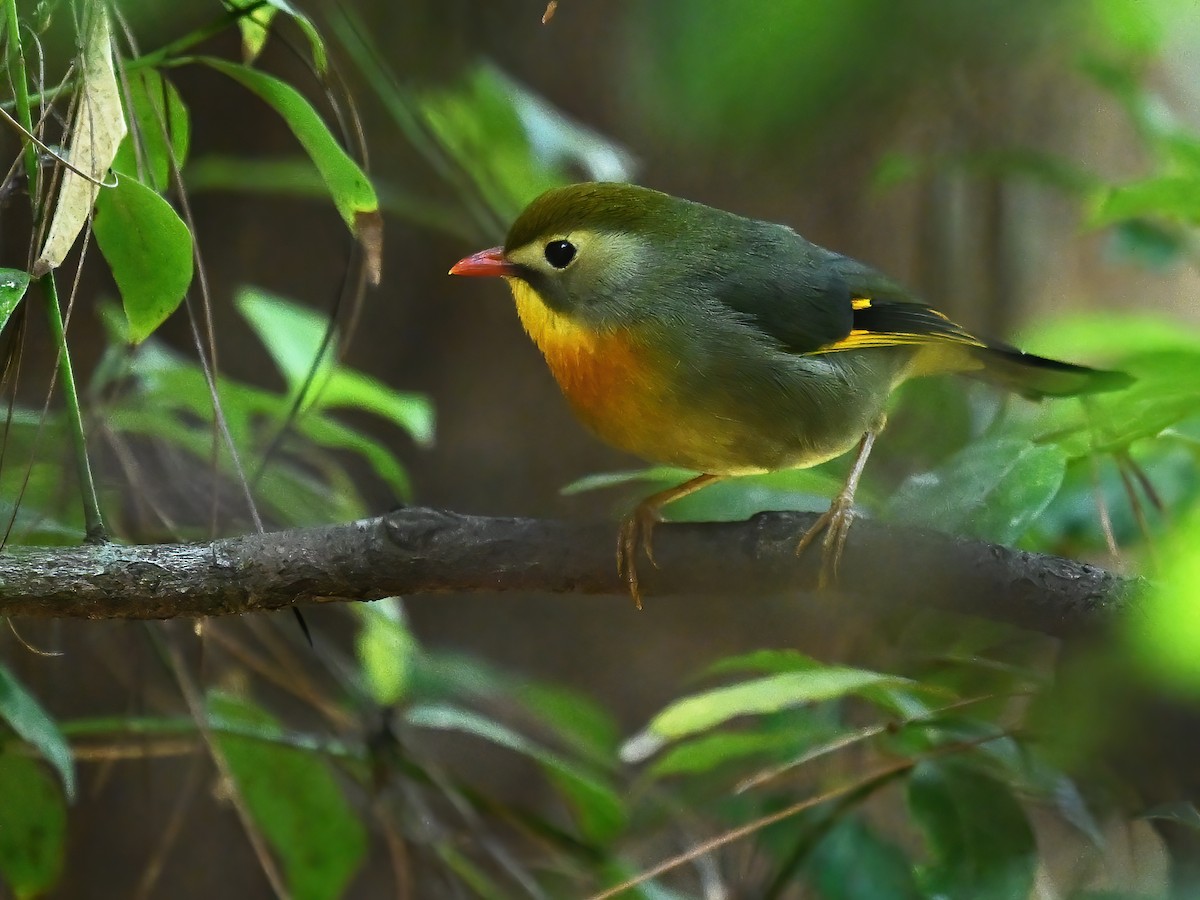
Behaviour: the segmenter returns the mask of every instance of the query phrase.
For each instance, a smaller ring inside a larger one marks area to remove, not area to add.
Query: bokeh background
[[[563,487],[586,475],[642,465],[600,444],[575,422],[533,346],[524,338],[504,286],[445,277],[455,259],[501,240],[503,225],[531,194],[465,202],[460,180],[446,179],[414,143],[364,69],[358,35],[410,96],[438,96],[485,70],[586,131],[561,169],[618,176],[750,216],[787,222],[811,240],[875,264],[975,330],[1014,340],[1068,314],[1153,311],[1194,329],[1200,280],[1171,229],[1096,226],[1096,186],[1144,177],[1157,161],[1147,122],[1200,126],[1200,12],[1185,0],[911,0],[563,0],[545,25],[541,0],[349,1],[307,10],[330,36],[332,57],[362,120],[371,171],[387,207],[382,285],[367,291],[345,362],[393,387],[427,394],[437,414],[436,444],[423,448],[394,426],[364,418],[360,427],[394,448],[412,478],[413,502],[470,513],[567,518],[613,517],[637,490],[563,495]],[[795,647],[827,659],[887,666],[910,623],[871,622],[834,602],[797,609],[784,597],[743,603],[693,598],[652,599],[641,613],[621,598],[471,595],[410,598],[405,607],[421,644],[584,691],[612,710],[628,734],[664,705],[699,668],[723,655],[764,647]],[[72,812],[69,864],[54,897],[131,897],[165,823],[185,805],[179,840],[165,857],[153,896],[267,896],[267,888],[229,805],[214,801],[186,763],[167,761],[116,762],[85,768],[79,805]],[[241,285],[253,284],[324,312],[332,309],[353,256],[352,243],[332,206],[305,196],[242,190],[196,178],[191,199],[226,375],[277,390],[283,385],[231,300]],[[59,715],[151,708],[174,688],[139,624],[25,624],[20,631],[32,644],[65,650],[68,662],[20,652],[14,639],[0,637],[14,670]],[[171,73],[192,114],[192,162],[232,156],[264,160],[297,155],[285,124],[232,82],[200,66]],[[524,760],[483,758],[471,742],[446,738],[426,748],[508,797],[535,798],[544,787]],[[141,48],[155,48],[213,19],[215,5],[191,0],[173,5],[118,3]],[[257,64],[320,98],[322,89],[304,65],[304,35],[282,19]],[[306,614],[319,643],[346,646],[352,627],[340,610],[313,608]],[[77,329],[95,328],[90,299],[115,296],[103,270],[84,276]],[[401,500],[366,470],[358,472],[369,510],[383,512]],[[354,882],[353,896],[375,896],[387,882],[386,865],[377,860]],[[176,316],[159,336],[185,354],[193,345],[188,323]],[[202,46],[203,52],[238,58],[237,34],[226,31]],[[25,352],[31,361],[53,358],[35,323]],[[74,344],[82,371],[97,365],[100,341]],[[24,253],[24,233],[14,221],[3,236],[8,255]],[[187,660],[202,681],[210,661],[197,639]]]

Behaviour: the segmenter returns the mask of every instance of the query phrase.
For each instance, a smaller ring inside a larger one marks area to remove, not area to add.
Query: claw
[[[854,514],[851,503],[839,495],[801,538],[796,547],[795,554],[799,556],[824,531],[824,538],[822,542],[822,562],[818,578],[818,589],[824,589],[836,584],[842,557],[849,530]]]
[[[822,562],[818,578],[818,589],[824,589],[836,584],[845,545],[851,524],[854,518],[853,501],[859,479],[874,442],[876,431],[867,431],[860,442],[856,456],[842,490],[833,500],[828,510],[819,517],[798,542],[795,552],[799,556],[823,531],[822,552]]]
[[[637,609],[642,609],[641,595],[637,569],[637,556],[639,545],[651,563],[657,568],[658,564],[654,557],[652,537],[655,526],[662,520],[658,510],[666,504],[683,497],[719,479],[720,476],[704,474],[683,484],[655,494],[642,501],[622,522],[618,532],[616,554],[618,577],[625,582]]]
[[[641,596],[637,571],[637,551],[640,544],[648,559],[657,567],[653,554],[652,538],[654,527],[662,520],[655,506],[649,506],[644,503],[634,509],[632,513],[623,520],[618,533],[617,556],[618,575],[626,582],[637,609],[642,609]]]

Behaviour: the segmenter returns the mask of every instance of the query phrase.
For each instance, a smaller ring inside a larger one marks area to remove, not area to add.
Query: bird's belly
[[[747,373],[743,363],[734,371],[712,364],[716,358],[686,359],[670,351],[661,335],[647,336],[630,329],[598,333],[546,307],[522,281],[511,280],[521,322],[539,348],[562,391],[580,420],[606,442],[647,460],[719,475],[751,474],[818,464],[848,451],[879,414],[884,397],[855,398],[834,390],[814,395],[808,381],[793,373],[787,378],[765,362],[757,372]]]
[[[697,385],[680,376],[678,360],[659,357],[627,336],[614,335],[597,341],[591,348],[542,348],[550,368],[577,417],[606,442],[650,461],[721,475],[744,475],[814,465],[847,452],[864,431],[856,423],[825,423],[833,428],[814,428],[790,398],[775,392],[731,391],[728,384]]]

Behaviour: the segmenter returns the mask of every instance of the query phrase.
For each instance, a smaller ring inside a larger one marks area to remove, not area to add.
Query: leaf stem
[[[53,272],[47,272],[39,280],[46,303],[48,320],[58,351],[58,371],[74,446],[85,518],[87,541],[99,544],[107,539],[88,456],[84,426]],[[19,122],[29,135],[34,133],[29,91],[17,12],[16,0],[4,0],[9,44],[9,68]],[[25,162],[35,233],[42,214],[38,187],[39,169],[37,148],[28,140],[24,147]]]

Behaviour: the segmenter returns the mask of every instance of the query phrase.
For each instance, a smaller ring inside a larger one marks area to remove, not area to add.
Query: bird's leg
[[[658,510],[665,506],[721,479],[720,475],[702,474],[686,482],[651,495],[640,502],[622,522],[619,530],[616,555],[618,574],[626,582],[637,609],[642,607],[637,571],[637,557],[639,541],[648,559],[657,567],[653,554],[652,541],[653,528],[662,520]]]
[[[800,539],[795,551],[798,556],[825,530],[822,563],[817,587],[824,588],[835,583],[850,525],[854,517],[853,502],[856,490],[879,429],[875,428],[866,432],[860,440],[851,469],[841,490],[832,502],[829,508]]]

